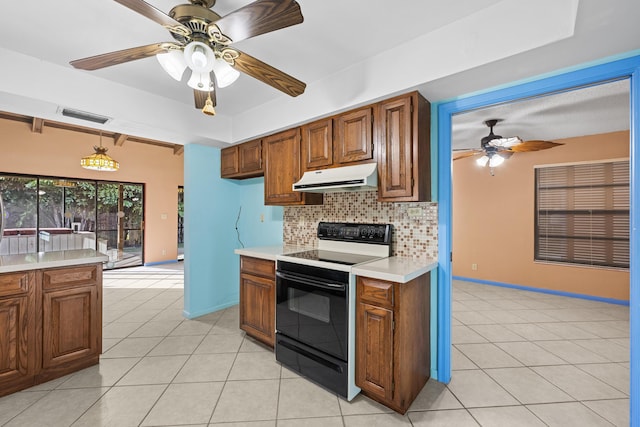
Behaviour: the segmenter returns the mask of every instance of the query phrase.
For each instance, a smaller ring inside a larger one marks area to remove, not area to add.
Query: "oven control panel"
[[[318,226],[317,235],[319,239],[328,240],[346,241],[378,244],[391,245],[392,224],[377,224],[345,223],[320,222]]]

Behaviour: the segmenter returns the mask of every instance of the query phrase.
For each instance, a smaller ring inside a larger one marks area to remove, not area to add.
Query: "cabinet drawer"
[[[17,272],[15,273],[8,273],[0,274],[0,297],[13,295],[20,294],[28,292],[29,278],[29,272]]]
[[[242,273],[247,273],[272,279],[276,278],[275,277],[275,262],[273,261],[245,256],[241,256],[240,263],[240,268]]]
[[[383,307],[392,309],[394,306],[394,283],[380,280],[363,277],[357,277],[357,297],[359,302],[364,302]]]
[[[56,269],[44,270],[42,280],[43,290],[49,290],[69,287],[73,287],[89,285],[93,285],[98,283],[98,265],[89,265],[87,266],[82,266]]]

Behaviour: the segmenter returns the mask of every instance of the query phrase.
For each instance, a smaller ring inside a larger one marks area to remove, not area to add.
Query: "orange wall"
[[[183,155],[175,156],[172,149],[126,141],[122,147],[115,147],[111,138],[103,138],[103,145],[109,149],[108,154],[121,164],[118,172],[100,172],[83,169],[80,165],[80,158],[93,153],[93,145],[99,145],[99,136],[52,128],[45,126],[42,134],[32,133],[29,124],[10,120],[0,119],[0,172],[46,175],[74,178],[84,178],[100,180],[145,183],[145,262],[157,262],[177,259],[177,187],[183,184]],[[166,219],[162,219],[162,214],[166,214]]]
[[[565,144],[548,150],[514,155],[495,170],[495,176],[490,176],[488,168],[480,168],[475,163],[475,157],[454,161],[453,172],[453,275],[464,277],[624,300],[629,300],[629,272],[625,271],[534,262],[534,165],[629,157],[629,131],[625,131],[555,141]],[[472,270],[472,264],[477,264],[477,271]]]

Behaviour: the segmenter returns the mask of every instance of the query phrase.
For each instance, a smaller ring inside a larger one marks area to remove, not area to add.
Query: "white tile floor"
[[[393,426],[597,426],[628,426],[629,392],[629,307],[455,281],[453,290],[452,379],[448,386],[430,380],[404,417],[362,396],[348,403],[280,366],[271,353],[238,330],[238,309],[234,307],[193,320],[183,320],[183,278],[180,263],[163,267],[150,267],[104,272],[104,352],[99,365],[0,399],[0,426],[215,426]]]

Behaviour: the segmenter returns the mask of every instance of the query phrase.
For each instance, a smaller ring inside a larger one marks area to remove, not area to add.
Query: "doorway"
[[[451,135],[452,116],[457,113],[515,100],[557,92],[617,79],[630,78],[631,84],[631,154],[630,158],[631,172],[630,184],[632,201],[630,218],[631,222],[630,244],[631,248],[630,283],[631,377],[631,389],[630,398],[631,414],[630,418],[632,427],[640,425],[640,379],[636,373],[639,369],[637,358],[633,356],[640,345],[640,321],[638,317],[640,309],[640,276],[636,273],[640,265],[638,254],[640,239],[640,231],[636,228],[640,222],[640,158],[637,154],[637,150],[640,146],[640,112],[637,107],[640,103],[640,57],[631,57],[624,59],[610,62],[507,88],[446,103],[440,104],[437,111],[438,153],[439,248],[438,283],[437,295],[438,301],[438,324],[437,363],[438,379],[443,382],[449,382],[451,378],[451,278],[452,224]]]

